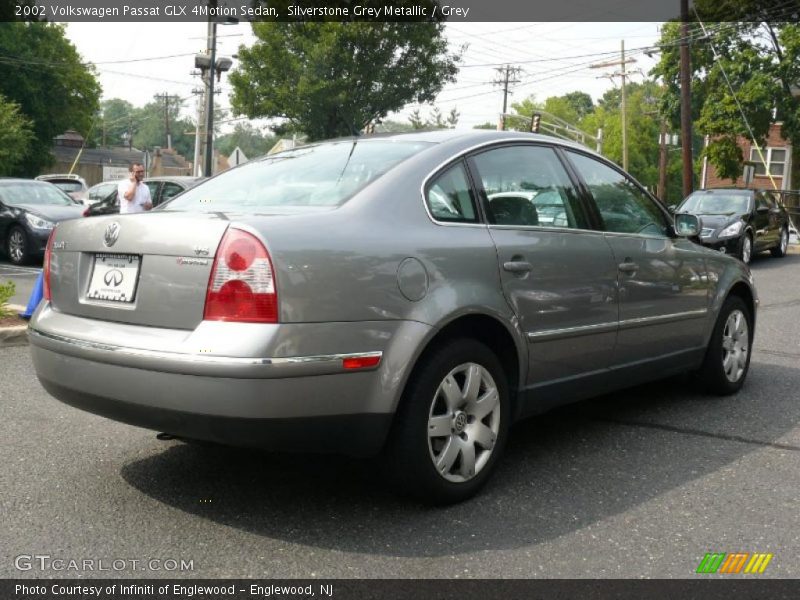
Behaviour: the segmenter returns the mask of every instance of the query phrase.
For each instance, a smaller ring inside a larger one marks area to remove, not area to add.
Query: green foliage
[[[691,45],[692,91],[692,115],[698,133],[712,136],[706,155],[721,176],[734,179],[741,174],[743,156],[733,148],[739,135],[750,139],[752,133],[759,145],[764,145],[772,123],[782,121],[782,135],[796,147],[800,144],[800,102],[791,92],[800,80],[800,25],[785,12],[791,7],[785,2],[739,0],[735,2],[698,0],[696,4],[697,11],[710,35],[704,38],[700,24],[690,23],[690,36],[698,41]],[[652,73],[665,81],[666,93],[662,98],[661,109],[676,127],[680,116],[679,55],[680,25],[670,22],[662,29],[662,59]],[[735,23],[713,23],[714,19],[729,21],[736,15],[746,15],[748,20]],[[714,55],[712,43],[719,56]]]
[[[16,287],[14,281],[9,281],[4,284],[0,284],[0,318],[14,315],[12,310],[8,306],[8,302],[14,295],[16,291]]]
[[[125,136],[138,120],[135,107],[128,101],[117,98],[112,98],[101,103],[97,124],[93,131],[93,142],[95,146],[122,146],[125,142]]]
[[[8,176],[13,174],[27,151],[33,136],[31,121],[22,114],[18,104],[6,101],[0,94],[0,176]]]
[[[473,129],[492,130],[496,130],[497,128],[497,123],[486,122],[481,124],[473,126]]]
[[[214,146],[224,155],[229,156],[238,146],[248,159],[266,154],[277,142],[277,137],[273,136],[265,136],[255,127],[251,124],[246,122],[240,122],[235,125],[233,132],[222,136],[217,139]]]
[[[442,23],[418,23],[396,22],[375,23],[353,22],[345,23],[325,22],[321,23],[253,23],[253,31],[259,41],[250,48],[241,47],[238,54],[240,66],[228,77],[234,90],[231,99],[235,113],[250,117],[283,118],[308,135],[311,140],[354,134],[367,125],[412,102],[422,103],[431,102],[446,83],[454,81],[459,57],[448,55]]]
[[[420,115],[420,109],[415,109],[408,118],[411,126],[411,130],[430,129],[450,129],[456,127],[460,115],[455,107],[451,110],[445,118],[438,107],[434,106],[428,116],[424,118]]]
[[[30,176],[39,174],[44,166],[52,163],[51,149],[54,137],[69,129],[75,129],[86,137],[91,130],[101,91],[93,68],[84,65],[74,46],[65,36],[64,26],[47,23],[1,22],[0,27],[0,56],[6,57],[6,64],[0,79],[0,93],[19,106],[22,113],[32,124],[33,136],[19,163],[12,171],[13,175]]]

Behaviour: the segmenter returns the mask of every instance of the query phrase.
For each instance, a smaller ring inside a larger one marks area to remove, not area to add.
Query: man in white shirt
[[[144,168],[142,164],[138,163],[134,163],[129,166],[130,175],[129,179],[121,181],[118,187],[118,195],[120,210],[120,214],[140,213],[152,209],[152,199],[148,186],[142,182],[144,175]]]

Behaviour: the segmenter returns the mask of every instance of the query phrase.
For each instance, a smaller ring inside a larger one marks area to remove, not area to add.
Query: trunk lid
[[[52,307],[59,312],[95,319],[174,329],[193,329],[202,321],[208,282],[217,248],[230,223],[226,216],[218,213],[178,213],[155,212],[135,215],[87,218],[65,222],[58,227],[54,241],[51,265]]]

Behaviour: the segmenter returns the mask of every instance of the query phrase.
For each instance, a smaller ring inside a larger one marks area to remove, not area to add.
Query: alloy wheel
[[[729,315],[726,321],[722,337],[722,356],[723,370],[728,381],[735,383],[742,377],[746,369],[749,350],[749,330],[746,316],[739,310],[734,310]]]
[[[501,406],[498,389],[490,373],[480,364],[469,362],[458,366],[449,372],[441,382],[431,402],[428,421],[428,447],[431,460],[440,476],[451,482],[464,482],[473,478],[486,466],[493,452],[500,429]]]
[[[752,243],[749,236],[746,235],[743,240],[742,245],[741,259],[743,263],[748,264],[750,263],[752,251]]]
[[[25,240],[23,232],[18,229],[14,229],[9,236],[8,247],[9,256],[12,262],[17,263],[23,262],[25,255]]]

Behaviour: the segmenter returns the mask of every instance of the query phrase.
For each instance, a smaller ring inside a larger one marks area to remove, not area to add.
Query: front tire
[[[753,241],[750,234],[746,233],[742,238],[739,251],[739,257],[742,262],[747,265],[750,263],[752,257],[753,245]]]
[[[449,341],[423,356],[403,394],[388,449],[392,471],[390,475],[397,490],[431,504],[450,504],[465,500],[476,494],[489,478],[504,448],[510,421],[510,398],[506,375],[496,355],[485,345],[475,340],[463,338]]]
[[[29,259],[29,247],[28,238],[25,232],[22,228],[15,226],[10,229],[8,235],[6,243],[6,249],[10,262],[16,265],[23,265],[27,263]]]
[[[752,345],[752,316],[749,308],[739,296],[731,296],[726,299],[720,312],[708,345],[703,365],[698,375],[708,391],[718,395],[729,395],[737,392],[744,384],[749,368]]]
[[[773,257],[778,258],[784,257],[786,255],[788,247],[789,234],[788,230],[785,226],[781,231],[779,242],[777,246],[771,249],[771,253]]]

